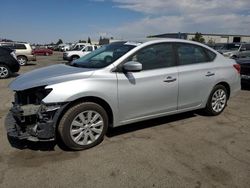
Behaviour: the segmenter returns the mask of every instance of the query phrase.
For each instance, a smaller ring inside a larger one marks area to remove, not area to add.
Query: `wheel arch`
[[[70,56],[70,59],[73,59],[73,57],[77,57],[80,58],[80,56],[76,54],[74,54]]]
[[[17,55],[17,59],[19,57],[25,57],[27,60],[28,62],[28,57],[25,55]]]
[[[70,102],[66,105],[60,113],[57,119],[56,123],[56,127],[58,127],[60,121],[63,116],[66,112],[67,111],[72,107],[80,103],[87,102],[93,102],[99,105],[104,108],[105,111],[107,112],[109,124],[109,127],[111,127],[113,126],[114,118],[113,111],[110,105],[103,99],[98,97],[90,96],[85,96],[87,97],[83,97]]]
[[[228,96],[228,100],[230,97],[231,91],[230,86],[227,82],[223,81],[218,83],[214,86],[220,85],[224,86],[226,89],[228,93],[227,92]]]

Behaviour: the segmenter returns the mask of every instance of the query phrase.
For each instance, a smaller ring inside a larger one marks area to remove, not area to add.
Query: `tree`
[[[56,45],[63,44],[63,43],[62,39],[59,39],[57,43],[56,44]]]
[[[84,40],[80,40],[77,42],[82,43],[86,43],[86,41]]]
[[[207,43],[210,45],[214,45],[215,43],[215,41],[211,38],[210,38]]]
[[[196,31],[194,38],[193,36],[192,41],[196,41],[201,43],[205,43],[205,39],[203,37],[201,33],[197,32]]]
[[[88,43],[91,44],[91,40],[89,36],[88,39]]]
[[[108,38],[104,38],[100,37],[99,41],[99,45],[102,45],[109,44],[109,39]]]

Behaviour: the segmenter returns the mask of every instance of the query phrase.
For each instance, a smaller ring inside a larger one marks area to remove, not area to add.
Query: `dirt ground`
[[[15,77],[0,81],[0,187],[110,187],[191,187],[195,188],[204,187],[235,187],[246,188],[250,186],[250,89],[244,89],[238,95],[230,100],[226,109],[222,114],[216,117],[206,117],[193,112],[156,119],[109,130],[105,140],[98,146],[88,150],[79,152],[65,151],[54,142],[44,143],[32,143],[28,142],[16,143],[10,143],[7,138],[5,128],[5,120],[13,98],[13,93],[8,89],[8,85]],[[62,62],[62,54],[57,53],[49,57],[38,57],[37,62],[21,68],[20,74],[41,67]]]

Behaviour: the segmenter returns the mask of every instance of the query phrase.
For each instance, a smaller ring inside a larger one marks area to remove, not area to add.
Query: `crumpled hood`
[[[59,65],[54,65],[34,70],[17,77],[9,86],[13,91],[18,91],[36,87],[41,86],[54,84],[67,81],[85,78],[89,77],[93,74],[94,70],[92,69],[81,68],[69,66],[67,65],[61,64]]]

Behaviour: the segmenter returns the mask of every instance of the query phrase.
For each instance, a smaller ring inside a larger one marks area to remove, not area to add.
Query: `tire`
[[[212,91],[208,99],[206,106],[205,111],[207,115],[214,116],[218,115],[223,112],[227,104],[228,96],[228,92],[226,88],[222,85],[216,85]]]
[[[22,66],[27,65],[28,59],[24,56],[18,56],[17,59],[20,65]]]
[[[1,64],[0,65],[0,79],[8,78],[10,76],[11,72],[8,66]]]
[[[71,57],[71,61],[81,58],[79,56],[75,56],[75,55]]]
[[[108,117],[106,111],[99,105],[95,103],[91,102],[85,102],[76,105],[70,108],[63,116],[59,123],[58,128],[59,135],[64,144],[69,148],[73,150],[82,150],[90,148],[97,145],[101,143],[107,131],[108,125]]]

